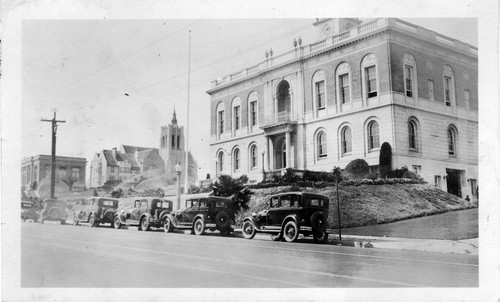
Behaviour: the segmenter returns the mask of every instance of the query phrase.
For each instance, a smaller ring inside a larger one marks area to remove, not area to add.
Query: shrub
[[[378,173],[370,173],[368,174],[367,174],[365,178],[368,179],[374,180],[378,179]]]
[[[365,177],[365,176],[369,174],[369,166],[367,162],[365,160],[361,159],[355,159],[348,164],[344,170],[346,174],[347,175],[354,179],[361,179]]]
[[[390,144],[386,142],[384,142],[381,146],[380,150],[379,159],[379,164],[380,174],[381,178],[387,177],[392,168],[392,149]]]

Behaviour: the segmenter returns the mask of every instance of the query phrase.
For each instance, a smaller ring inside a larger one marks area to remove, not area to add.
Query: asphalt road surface
[[[268,239],[268,235],[257,235],[252,241],[235,236],[221,237],[216,233],[200,236],[178,233],[167,234],[162,231],[141,232],[135,228],[115,230],[107,226],[92,228],[83,226],[31,223],[21,223],[21,287],[62,287],[127,288],[157,288],[161,287],[182,288],[242,288],[269,287],[273,288],[320,287],[478,287],[478,256],[376,249],[370,249],[314,244],[312,239],[305,238],[296,243],[274,242]]]

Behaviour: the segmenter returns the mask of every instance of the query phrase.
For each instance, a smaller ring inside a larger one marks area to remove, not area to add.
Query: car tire
[[[60,215],[58,210],[57,209],[53,209],[49,212],[49,216],[47,216],[51,219],[49,220],[58,220]]]
[[[66,224],[66,220],[62,220],[64,219],[60,220],[61,225],[62,225]]]
[[[311,215],[311,220],[310,218],[311,227],[313,228],[313,232],[315,230],[321,230],[324,226],[325,222],[325,218],[322,212],[321,211],[317,211]]]
[[[217,213],[215,218],[216,220],[216,224],[219,229],[223,229],[229,227],[230,221],[229,215],[225,212],[220,212],[218,213]]]
[[[142,229],[142,231],[149,231],[150,227],[150,224],[147,218],[148,217],[143,217],[141,220],[140,225],[140,229]]]
[[[205,224],[203,220],[204,219],[198,218],[193,225],[193,230],[195,234],[196,235],[202,235],[204,233],[205,229]]]
[[[315,243],[319,243],[324,244],[328,242],[328,234],[324,231],[320,233],[322,234],[313,234],[313,238]]]
[[[171,219],[168,216],[165,220],[163,227],[165,233],[170,233],[172,232],[174,227],[173,226]]]
[[[116,216],[113,221],[113,227],[116,229],[120,229],[122,225],[120,220],[118,216]]]
[[[251,221],[248,220],[244,222],[242,228],[242,234],[244,238],[249,239],[253,239],[256,234],[256,230],[255,227]]]
[[[282,234],[283,232],[283,234],[284,239],[288,242],[293,242],[297,240],[299,233],[298,225],[293,221],[290,221],[285,224]]]
[[[271,240],[274,241],[281,241],[283,238],[282,234],[280,233],[276,234],[271,234]]]
[[[89,225],[91,227],[97,227],[98,223],[95,220],[95,215],[93,214],[92,213],[89,217],[89,221],[88,219]]]

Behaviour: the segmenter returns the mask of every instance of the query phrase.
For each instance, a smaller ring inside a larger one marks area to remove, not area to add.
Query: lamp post
[[[175,165],[175,167],[177,178],[177,187],[176,194],[177,210],[180,209],[180,177],[182,169],[182,167],[179,162]]]

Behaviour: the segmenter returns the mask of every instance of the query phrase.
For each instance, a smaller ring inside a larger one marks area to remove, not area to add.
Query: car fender
[[[166,210],[165,210],[161,212],[158,218],[159,218],[160,221],[163,221],[170,213],[170,211]]]
[[[283,230],[284,226],[291,220],[295,222],[300,229],[300,226],[299,219],[296,214],[291,214],[284,218],[283,221],[281,225],[281,229]]]
[[[250,221],[255,229],[258,231],[262,231],[261,230],[260,224],[257,218],[253,217],[246,217],[245,219],[244,217],[243,223],[247,221]]]
[[[199,214],[194,217],[192,222],[194,223],[197,219],[203,219],[201,220],[205,221],[205,215],[203,214]]]
[[[146,214],[142,214],[139,221],[142,221],[143,218],[147,218],[149,223],[152,219],[151,220],[152,216],[150,213],[144,213]]]
[[[113,216],[113,221],[117,218],[118,218],[121,224],[124,225],[126,220],[125,218],[124,220],[124,215],[121,213],[117,213],[119,212],[115,213],[114,218]]]
[[[164,215],[163,219],[166,219],[168,217],[172,223],[173,226],[176,227],[180,224],[179,223],[176,217],[171,214],[172,213],[168,213]]]

